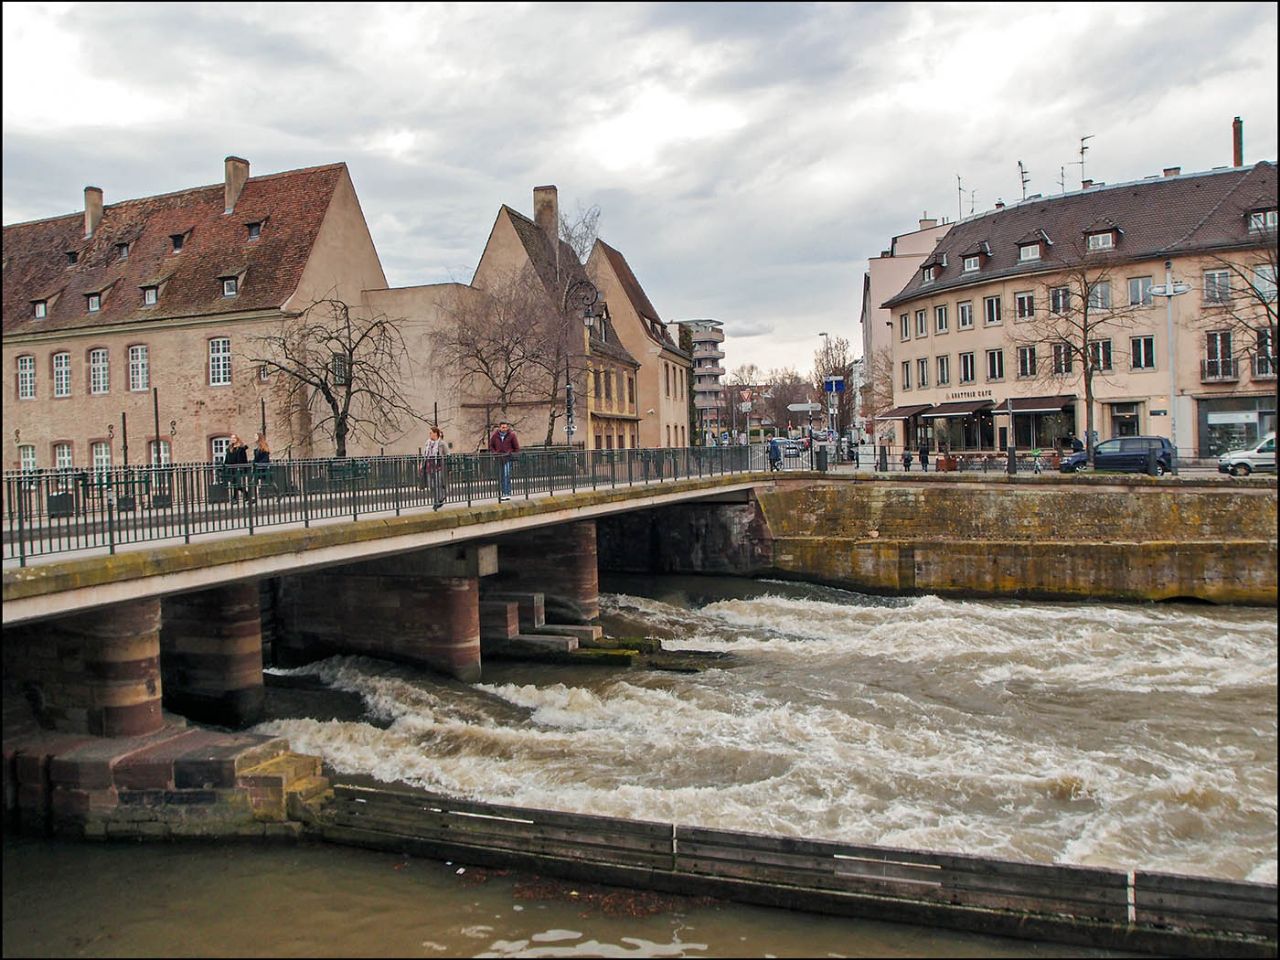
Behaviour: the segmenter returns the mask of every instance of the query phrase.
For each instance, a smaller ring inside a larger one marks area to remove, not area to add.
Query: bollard
[[[1016,447],[1011,444],[1007,449],[1007,473],[1011,476],[1017,474]]]
[[[888,472],[888,447],[882,444],[879,448],[879,452],[878,463],[876,469],[881,472]]]
[[[1146,453],[1146,468],[1145,472],[1150,476],[1157,476],[1157,449],[1153,446],[1148,446]]]

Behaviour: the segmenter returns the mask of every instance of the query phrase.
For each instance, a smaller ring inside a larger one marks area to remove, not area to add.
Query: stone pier
[[[596,522],[589,520],[542,528],[504,538],[499,542],[502,573],[502,589],[542,592],[545,596],[547,620],[558,623],[583,624],[597,621],[600,617]]]
[[[165,708],[194,720],[236,728],[248,727],[262,718],[265,698],[262,670],[263,665],[259,587],[256,580],[163,598],[162,604],[163,622],[161,630],[162,670]]]

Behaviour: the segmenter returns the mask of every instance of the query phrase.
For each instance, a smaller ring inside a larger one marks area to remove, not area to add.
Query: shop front
[[[1214,458],[1222,453],[1243,448],[1276,429],[1276,394],[1268,393],[1263,395],[1202,398],[1197,400],[1198,442],[1198,456],[1202,458]]]
[[[1075,418],[1076,395],[1052,395],[1035,397],[1016,397],[997,404],[992,411],[995,418],[1000,418],[999,437],[1002,450],[1008,439],[1008,423],[1011,412],[1015,446],[1021,450],[1070,448],[1069,437],[1076,431]]]
[[[993,402],[987,399],[943,403],[920,415],[921,420],[929,425],[929,438],[932,448],[940,452],[953,453],[990,453],[996,450],[992,412]]]
[[[932,408],[932,404],[920,404],[899,406],[875,418],[876,424],[876,445],[900,450],[905,446],[910,449],[914,449],[918,446],[921,427],[921,415]],[[899,428],[903,447],[898,444]]]

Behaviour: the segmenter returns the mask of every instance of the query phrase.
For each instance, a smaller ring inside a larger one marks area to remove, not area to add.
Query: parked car
[[[1254,472],[1276,472],[1275,434],[1271,432],[1256,442],[1252,446],[1222,454],[1219,458],[1218,469],[1220,473],[1228,473],[1234,476],[1247,476]]]
[[[1155,475],[1162,476],[1172,468],[1174,452],[1170,440],[1163,437],[1123,437],[1110,439],[1096,444],[1094,450],[1094,467],[1100,471],[1134,472],[1145,473],[1147,469],[1148,450],[1156,450]],[[1060,467],[1061,472],[1068,473],[1089,470],[1087,451],[1080,451],[1063,458]]]

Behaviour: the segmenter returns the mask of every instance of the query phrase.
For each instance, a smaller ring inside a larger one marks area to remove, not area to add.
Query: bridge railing
[[[699,447],[613,450],[527,449],[509,460],[489,453],[448,455],[442,464],[428,465],[419,455],[285,460],[263,465],[185,464],[7,472],[3,477],[4,557],[24,565],[30,557],[102,548],[112,553],[122,545],[227,532],[252,533],[259,528],[345,517],[355,520],[369,514],[425,508],[437,503],[472,503],[504,496],[519,498],[743,472],[751,470],[748,447]]]

